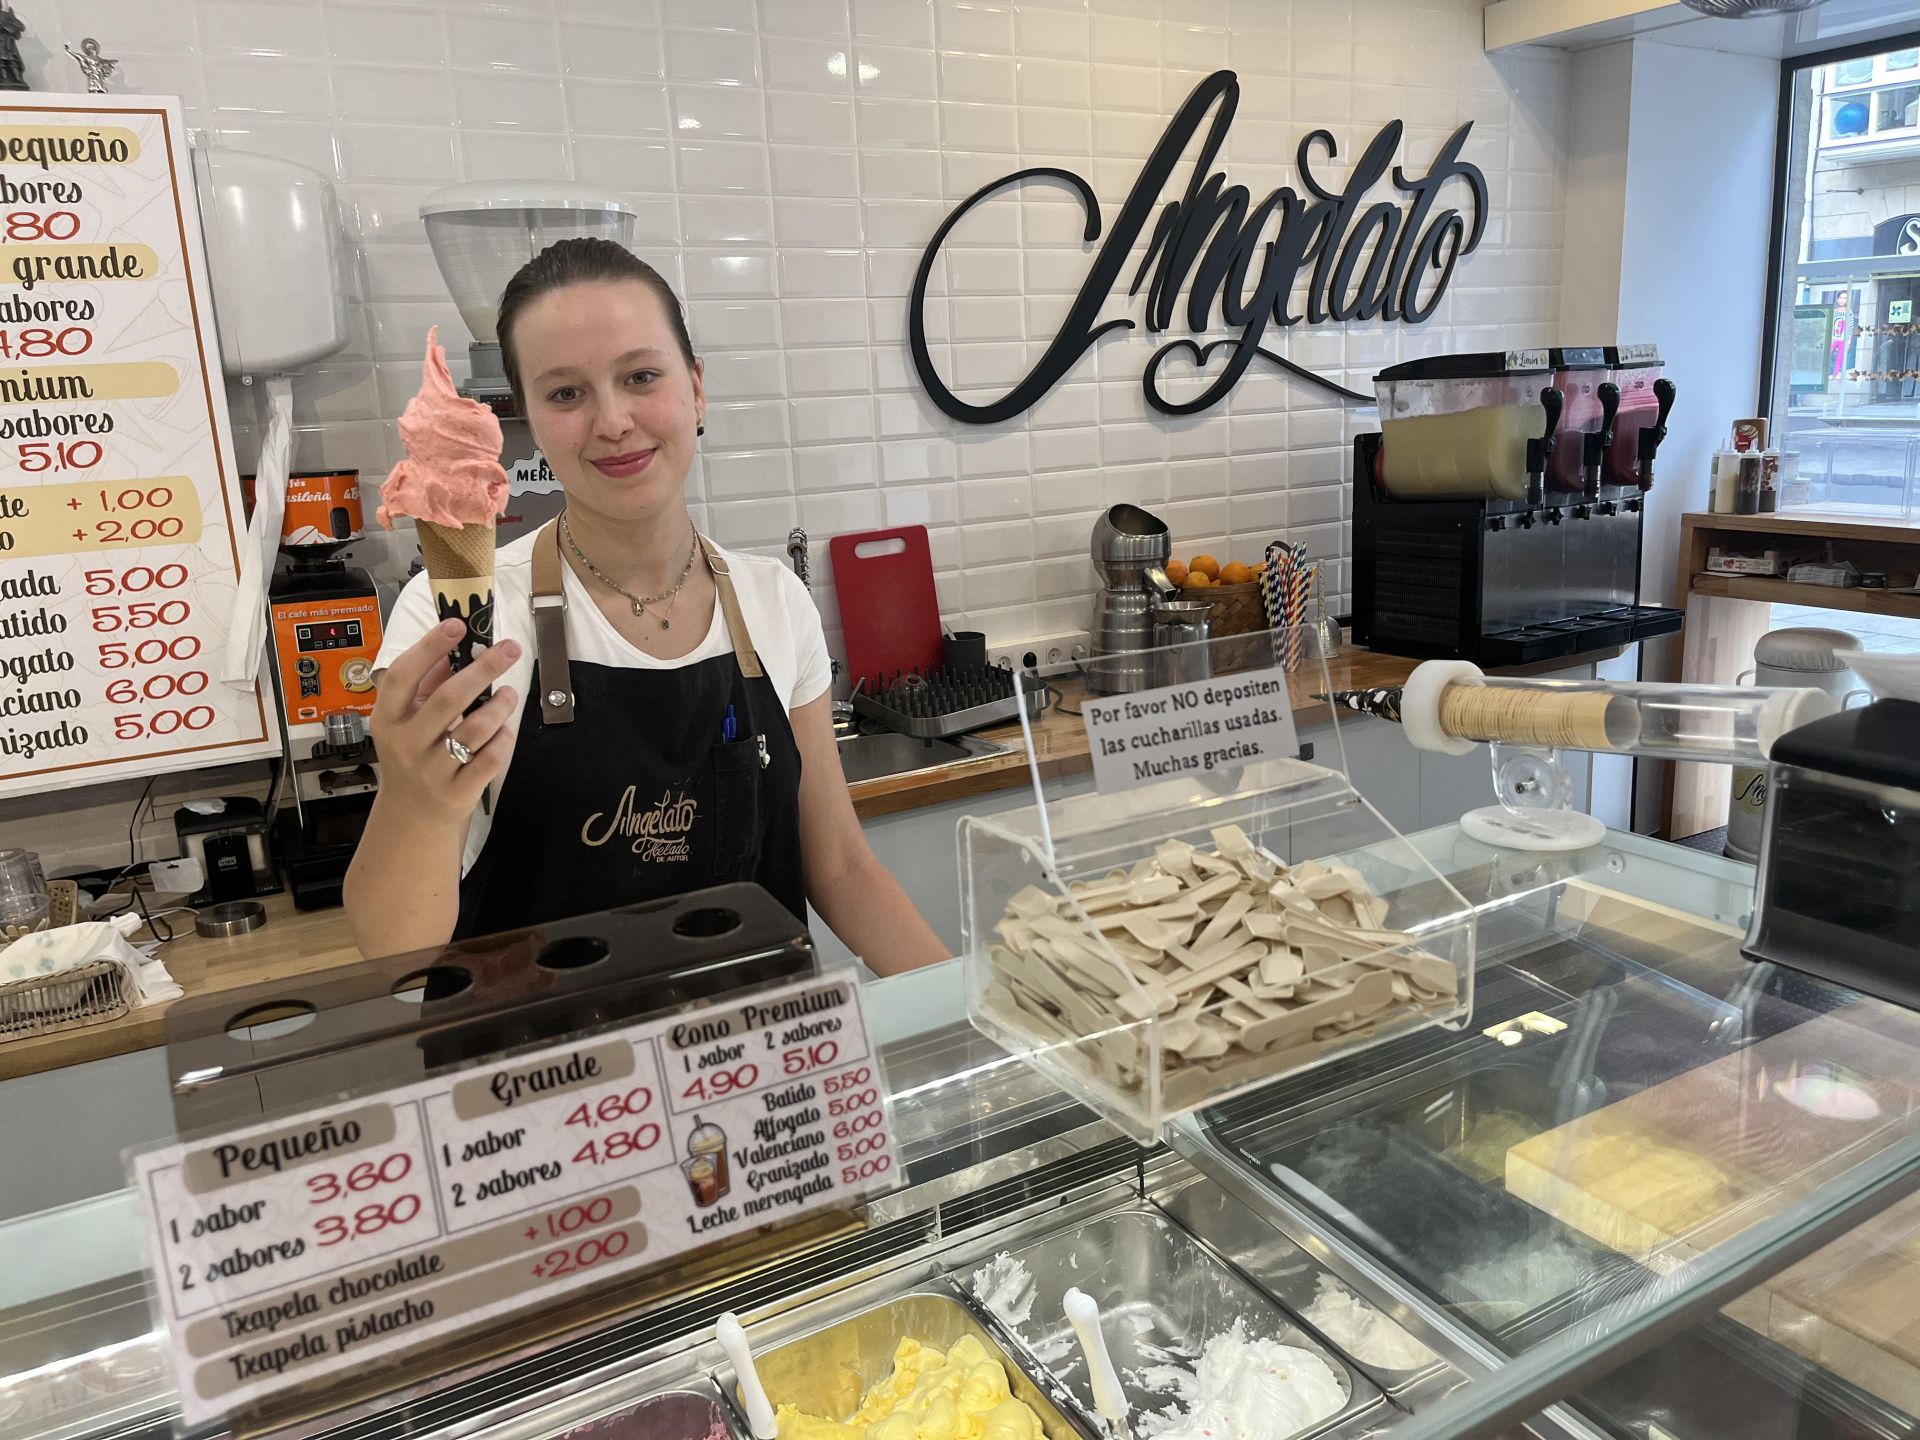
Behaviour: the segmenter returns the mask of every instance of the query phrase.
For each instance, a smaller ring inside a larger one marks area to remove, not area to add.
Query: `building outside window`
[[[1871,53],[1809,58],[1791,71],[1787,85],[1786,164],[1769,413],[1775,418],[1774,444],[1799,456],[1797,481],[1782,495],[1782,506],[1889,515],[1920,514],[1920,42]]]

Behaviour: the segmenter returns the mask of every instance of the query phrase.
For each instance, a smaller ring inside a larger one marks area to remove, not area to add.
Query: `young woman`
[[[758,881],[804,921],[809,900],[848,947],[884,974],[943,959],[946,949],[865,842],[838,761],[830,716],[829,663],[818,615],[803,585],[778,561],[726,552],[697,534],[684,494],[707,401],[678,297],[656,271],[613,242],[578,238],[550,246],[512,278],[500,300],[498,328],[506,376],[568,503],[559,520],[497,552],[493,647],[456,675],[446,659],[460,622],[439,623],[424,575],[407,586],[387,623],[378,666],[384,671],[373,721],[383,783],[345,885],[348,914],[363,953],[388,954],[739,880]],[[490,684],[492,697],[465,713]]]

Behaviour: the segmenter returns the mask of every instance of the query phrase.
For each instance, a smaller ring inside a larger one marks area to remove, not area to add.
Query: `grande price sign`
[[[812,979],[728,1003],[134,1157],[134,1182],[146,1219],[159,1325],[167,1332],[187,1426],[199,1425],[332,1375],[413,1353],[447,1336],[550,1304],[573,1290],[893,1184],[900,1178],[878,1066],[869,1044],[857,986],[848,978]]]
[[[238,506],[225,396],[212,361],[215,339],[200,229],[177,102],[149,97],[24,96],[0,105],[0,796],[248,758],[280,749],[259,691],[223,685],[211,660],[224,644],[238,590]]]

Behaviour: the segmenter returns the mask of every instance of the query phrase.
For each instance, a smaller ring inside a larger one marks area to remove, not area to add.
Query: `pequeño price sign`
[[[1164,414],[1183,415],[1205,410],[1224,398],[1257,357],[1348,399],[1372,400],[1286,358],[1265,343],[1270,329],[1375,319],[1417,324],[1432,316],[1462,257],[1477,248],[1487,224],[1488,188],[1481,169],[1460,158],[1473,125],[1460,125],[1421,176],[1392,163],[1406,127],[1396,119],[1377,131],[1338,190],[1315,175],[1315,164],[1337,160],[1337,144],[1328,130],[1313,130],[1298,143],[1296,164],[1302,188],[1281,187],[1258,201],[1213,166],[1238,106],[1238,77],[1223,69],[1203,81],[1174,116],[1119,211],[1060,329],[1033,370],[1000,398],[977,404],[959,398],[937,372],[928,349],[925,305],[929,276],[952,231],[975,208],[1030,181],[1059,183],[1082,203],[1087,245],[1101,239],[1104,219],[1087,180],[1061,167],[1023,168],[974,192],[943,221],[924,254],[911,292],[908,342],[921,383],[944,412],[959,421],[990,425],[1032,408],[1105,334],[1134,329],[1132,318],[1096,321],[1143,233],[1148,235],[1147,251],[1126,289],[1130,297],[1147,290],[1143,319],[1147,332],[1163,335],[1182,323],[1193,338],[1224,324],[1240,334],[1208,342],[1186,337],[1170,340],[1151,355],[1141,378],[1148,402]],[[1176,402],[1159,388],[1163,367],[1175,357],[1198,369],[1225,347],[1228,361],[1199,395]],[[1212,116],[1183,193],[1153,214],[1161,194],[1208,115]],[[1467,211],[1442,203],[1453,181],[1464,185]],[[1292,291],[1301,276],[1308,282],[1303,310],[1292,310]],[[1368,195],[1389,178],[1395,197],[1366,203]]]

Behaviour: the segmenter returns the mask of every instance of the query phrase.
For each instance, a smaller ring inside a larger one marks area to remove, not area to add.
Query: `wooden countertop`
[[[266,899],[267,925],[243,937],[207,940],[187,929],[160,953],[170,972],[187,993],[195,996],[304,975],[359,960],[342,909],[299,912],[283,894]],[[1013,748],[1009,752],[931,770],[862,782],[851,787],[857,813],[866,819],[1026,785],[1028,774],[1020,727],[1016,724],[980,732]],[[163,1045],[166,1005],[152,1005],[107,1023],[41,1037],[0,1041],[0,1081]],[[1044,777],[1051,778],[1092,769],[1084,725],[1076,714],[1086,692],[1076,680],[1062,685],[1064,707],[1052,707],[1032,727]],[[1349,648],[1329,664],[1333,686],[1338,690],[1399,686],[1418,662]],[[1310,695],[1320,685],[1317,671],[1295,674],[1290,687],[1296,723],[1303,726],[1323,720],[1327,706]]]
[[[1030,784],[1021,727],[1015,723],[978,732],[979,737],[1012,746],[1010,753],[983,757],[935,770],[879,778],[850,786],[857,813],[865,819]],[[1033,723],[1033,739],[1043,778],[1051,779],[1092,769],[1084,723],[1077,714],[1087,694],[1078,679],[1058,683],[1062,700]],[[1402,684],[1419,661],[1347,647],[1328,666],[1334,690],[1394,687]],[[1328,707],[1311,696],[1320,686],[1318,671],[1301,671],[1289,679],[1296,726],[1320,722]],[[1568,663],[1563,660],[1538,668],[1559,668]],[[1580,656],[1580,663],[1607,657]]]

